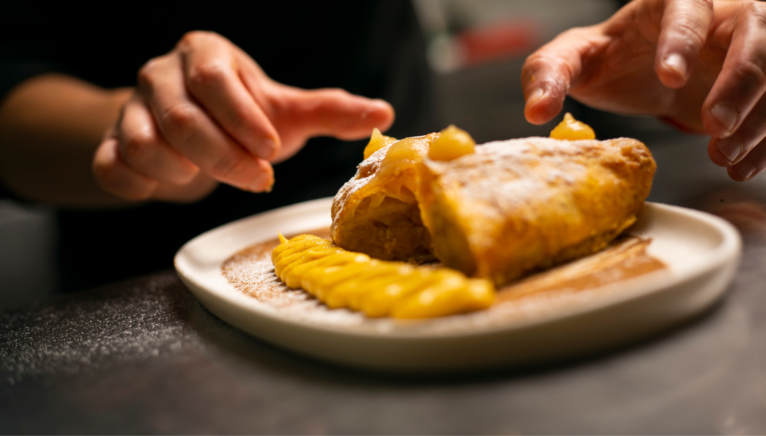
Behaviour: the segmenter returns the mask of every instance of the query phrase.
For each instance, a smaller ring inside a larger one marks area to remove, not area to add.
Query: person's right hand
[[[138,88],[123,108],[121,117],[94,154],[93,169],[96,180],[105,191],[127,200],[193,201],[208,195],[219,181],[252,192],[269,191],[273,183],[273,170],[270,163],[286,159],[295,154],[311,136],[332,136],[345,140],[362,139],[375,127],[385,131],[393,123],[394,111],[388,103],[356,96],[338,89],[302,90],[272,81],[249,56],[225,38],[214,33],[196,31],[186,34],[170,53],[151,60],[139,70]]]
[[[687,130],[710,134],[708,153],[714,163],[726,168],[730,178],[740,181],[748,180],[766,168],[766,2],[751,0],[633,0],[604,22],[593,26],[573,29],[563,33],[530,56],[523,67],[522,82],[527,102],[525,114],[528,121],[539,124],[549,121],[560,111],[567,94],[590,107],[620,113],[662,117]]]

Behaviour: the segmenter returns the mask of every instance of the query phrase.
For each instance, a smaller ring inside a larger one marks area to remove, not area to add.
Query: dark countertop
[[[322,364],[281,350],[237,331],[207,312],[183,286],[172,270],[99,289],[71,294],[0,313],[0,433],[560,433],[661,433],[665,434],[766,433],[766,235],[766,175],[743,185],[728,180],[724,171],[708,162],[705,138],[673,137],[652,147],[659,169],[650,199],[710,211],[731,220],[742,231],[745,247],[742,265],[727,297],[707,314],[682,327],[652,339],[597,356],[526,369],[428,379],[364,373]]]

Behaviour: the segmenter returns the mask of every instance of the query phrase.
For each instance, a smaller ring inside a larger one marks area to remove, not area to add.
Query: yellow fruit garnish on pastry
[[[364,159],[368,159],[371,155],[380,149],[392,144],[398,140],[395,138],[382,135],[380,131],[376,128],[374,128],[371,135],[370,140],[364,151]]]
[[[445,268],[418,267],[402,262],[391,262],[375,260],[364,254],[346,251],[330,244],[327,240],[312,235],[301,235],[289,240],[280,237],[282,243],[273,250],[272,258],[277,276],[291,288],[301,287],[332,308],[347,308],[364,312],[373,317],[391,316],[397,318],[425,318],[463,313],[488,308],[494,300],[495,289],[488,280],[467,278],[459,272]]]
[[[570,113],[566,113],[562,122],[553,129],[550,134],[550,138],[568,140],[578,140],[587,139],[591,140],[596,139],[595,133],[591,127],[586,124],[576,120]]]
[[[475,142],[471,136],[465,131],[453,125],[451,125],[441,131],[439,136],[430,144],[429,153],[429,158],[433,160],[442,161],[450,161],[466,154],[471,154],[475,152]]]

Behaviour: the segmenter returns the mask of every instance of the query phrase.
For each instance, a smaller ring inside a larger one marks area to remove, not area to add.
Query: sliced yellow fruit
[[[371,317],[424,318],[449,315],[484,309],[490,306],[494,300],[494,287],[488,280],[467,278],[461,273],[447,268],[417,267],[407,263],[375,260],[364,254],[346,251],[321,238],[308,235],[301,235],[289,240],[281,238],[282,243],[273,250],[272,258],[277,276],[291,288],[302,288],[332,308],[344,308],[360,311]]]

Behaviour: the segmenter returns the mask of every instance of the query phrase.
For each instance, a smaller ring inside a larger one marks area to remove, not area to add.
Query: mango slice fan
[[[483,279],[470,279],[461,273],[451,269],[412,265],[404,262],[384,261],[375,260],[364,254],[347,251],[335,246],[329,241],[313,235],[301,235],[288,240],[280,234],[281,244],[272,251],[272,258],[277,276],[291,288],[301,288],[317,298],[331,308],[345,308],[364,312],[368,317],[426,318],[450,315],[489,308],[494,300],[495,290],[491,282]]]

